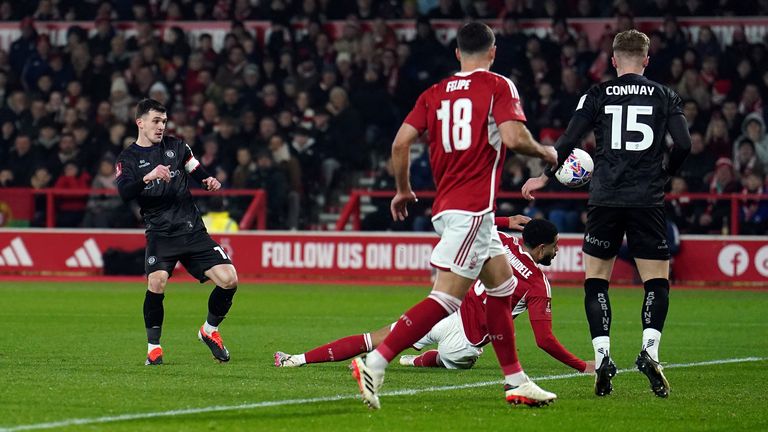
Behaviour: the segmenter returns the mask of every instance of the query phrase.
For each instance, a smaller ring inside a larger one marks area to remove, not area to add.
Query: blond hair
[[[634,29],[631,29],[617,34],[614,39],[613,46],[614,55],[619,55],[635,57],[647,57],[650,44],[650,41],[647,35]]]

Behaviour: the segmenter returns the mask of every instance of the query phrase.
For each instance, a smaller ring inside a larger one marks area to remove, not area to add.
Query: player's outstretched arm
[[[550,179],[564,162],[578,144],[583,136],[587,133],[592,126],[592,123],[586,115],[574,115],[568,125],[565,132],[558,140],[555,146],[557,157],[557,162],[548,169],[539,177],[529,179],[524,185],[522,189],[522,194],[525,199],[530,200],[535,199],[532,193],[545,187]]]
[[[681,114],[672,114],[668,121],[668,131],[672,138],[673,144],[669,153],[669,159],[667,169],[667,174],[671,176],[675,174],[679,169],[690,152],[691,148],[691,139],[686,118]]]
[[[528,311],[531,324],[538,347],[546,352],[555,359],[583,373],[589,373],[594,372],[594,362],[585,362],[573,354],[564,347],[555,336],[552,330],[552,321],[543,317],[551,316],[551,311],[546,311],[549,307],[550,299],[543,297],[534,297],[528,300]]]
[[[510,120],[502,123],[498,126],[502,141],[506,147],[518,153],[539,158],[551,165],[556,164],[557,155],[552,147],[542,145],[535,140],[523,122],[514,120]]]
[[[495,225],[500,228],[513,230],[516,231],[522,231],[524,227],[531,219],[530,217],[523,215],[513,215],[515,216],[501,217],[495,217]]]
[[[408,216],[407,207],[408,203],[417,201],[416,196],[412,190],[409,177],[410,155],[410,147],[417,138],[419,133],[417,129],[408,123],[403,123],[396,136],[392,146],[392,162],[397,192],[391,203],[391,212],[392,216],[395,221],[402,221]]]

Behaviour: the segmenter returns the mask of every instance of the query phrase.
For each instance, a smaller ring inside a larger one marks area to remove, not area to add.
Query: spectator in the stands
[[[203,138],[202,144],[203,152],[198,156],[201,166],[206,169],[206,171],[215,175],[216,171],[223,166],[224,162],[222,158],[220,146],[215,135],[208,135]]]
[[[739,152],[739,147],[745,138],[752,142],[754,149],[754,154],[757,159],[757,163],[760,167],[761,172],[768,172],[768,135],[766,132],[765,124],[762,115],[758,113],[752,113],[747,115],[742,123],[742,134],[735,140],[733,148],[734,155]]]
[[[755,170],[744,176],[742,180],[743,188],[742,193],[746,195],[756,195],[762,197],[762,200],[754,199],[748,199],[741,202],[740,211],[740,234],[760,235],[765,233],[768,228],[768,196],[765,185],[764,176],[760,170]]]
[[[274,134],[269,141],[269,147],[275,167],[283,172],[283,175],[287,180],[286,203],[285,218],[282,225],[289,229],[294,230],[298,228],[299,219],[303,190],[301,165],[299,161],[291,152],[289,146],[281,134]]]
[[[238,223],[231,217],[226,205],[224,197],[216,195],[210,198],[207,202],[208,211],[202,216],[203,222],[208,232],[213,233],[225,233],[238,232],[239,230]]]
[[[357,170],[367,168],[367,150],[365,146],[364,133],[362,118],[358,111],[350,105],[347,92],[341,87],[335,87],[330,91],[329,101],[325,108],[332,114],[329,127],[332,148],[328,149],[330,153],[336,155],[343,168]]]
[[[21,35],[11,45],[8,58],[11,69],[15,76],[20,76],[23,68],[29,58],[34,55],[36,48],[36,43],[38,34],[34,26],[34,20],[30,17],[25,17],[20,23]]]
[[[737,141],[736,148],[734,155],[734,167],[739,178],[743,178],[756,170],[762,171],[762,167],[755,151],[755,144],[749,137],[744,137]]]
[[[691,136],[691,152],[684,161],[678,173],[679,176],[687,183],[686,188],[693,192],[705,192],[707,189],[707,180],[710,174],[714,171],[716,159],[708,144],[704,141],[700,133],[694,132]]]
[[[116,192],[115,175],[115,162],[113,158],[110,157],[102,159],[99,163],[98,170],[90,185],[91,189],[99,192],[92,192],[86,204],[86,211],[83,219],[82,226],[90,228],[106,228],[126,226],[125,216],[126,214],[128,219],[127,224],[131,223],[133,216],[117,194],[102,193],[103,190]],[[121,219],[124,223],[118,223]]]
[[[318,193],[321,187],[321,156],[317,147],[315,138],[312,137],[312,133],[310,129],[305,127],[300,127],[295,130],[291,144],[292,151],[298,160],[301,167],[303,189],[307,195],[313,196]]]
[[[57,199],[56,206],[56,226],[61,227],[76,227],[81,224],[84,214],[86,206],[86,196],[77,196],[75,197],[61,197]],[[80,167],[74,162],[70,161],[65,163],[61,174],[54,183],[54,187],[60,189],[81,190],[90,188],[91,177],[85,172],[81,171]]]
[[[702,205],[697,213],[696,222],[700,233],[720,233],[728,229],[728,218],[730,214],[730,202],[716,199],[710,199]],[[725,158],[721,158],[716,161],[716,168],[709,184],[709,193],[714,194],[726,194],[738,192],[740,187],[735,175],[731,159]]]
[[[29,184],[29,180],[38,162],[37,150],[32,145],[32,141],[30,135],[21,134],[17,134],[14,140],[14,145],[9,154],[8,159],[4,161],[2,170],[0,173],[0,183],[4,186],[17,186],[22,187]]]
[[[275,167],[270,150],[262,150],[257,154],[256,161],[257,168],[254,174],[254,187],[264,189],[267,196],[267,227],[270,229],[276,229],[285,227],[282,223],[285,213],[285,199],[288,189],[288,184],[283,172]]]
[[[665,201],[665,208],[668,218],[682,231],[687,231],[693,222],[694,216],[694,212],[696,207],[692,201],[686,197],[676,195],[684,195],[689,192],[688,185],[685,179],[681,177],[671,177],[669,194],[672,199]]]

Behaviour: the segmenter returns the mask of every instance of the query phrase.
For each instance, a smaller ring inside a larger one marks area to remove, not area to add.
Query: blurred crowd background
[[[20,27],[22,35],[0,54],[0,187],[114,189],[114,160],[121,150],[136,139],[133,105],[144,96],[159,100],[170,109],[167,133],[185,138],[204,167],[230,189],[261,188],[267,191],[269,229],[324,229],[327,215],[337,214],[351,188],[394,189],[388,152],[395,131],[422,90],[458,69],[453,39],[444,43],[436,37],[433,20],[497,19],[497,57],[492,70],[511,78],[520,91],[531,132],[543,143],[553,144],[565,128],[582,94],[592,85],[616,76],[609,59],[613,34],[634,27],[635,16],[663,17],[663,26],[651,34],[649,78],[674,88],[683,99],[693,143],[691,155],[669,186],[670,193],[703,192],[765,195],[768,149],[764,101],[768,95],[768,54],[765,41],[749,43],[743,30],[737,30],[727,44],[705,25],[693,36],[678,24],[676,16],[768,16],[768,1],[706,0],[541,0],[350,0],[86,1],[64,0],[0,1],[0,20]],[[115,197],[98,196],[57,200],[57,226],[138,227],[138,218]],[[668,215],[682,233],[720,233],[729,225],[730,203],[725,200],[694,201],[683,198],[668,202]],[[501,200],[499,213],[549,217],[565,233],[583,229],[583,201],[541,200],[532,205],[521,200]],[[363,229],[430,230],[428,199],[407,223],[393,224],[389,218],[388,199],[373,199],[366,207]],[[541,165],[510,154],[504,169],[503,190],[518,191],[527,178],[541,173]],[[741,233],[766,234],[768,201],[748,200],[740,203]],[[173,21],[216,20],[232,24],[219,48],[208,33],[191,35]],[[413,150],[411,174],[414,190],[433,189],[427,153],[421,144]],[[569,26],[568,18],[607,17],[612,21],[596,44]],[[60,45],[38,29],[47,21],[85,21],[94,23],[91,31],[72,23]],[[201,201],[206,211],[225,211],[237,221],[244,214],[248,199]],[[551,20],[550,30],[544,37],[523,31],[523,24],[534,17]],[[389,20],[408,20],[416,25],[412,38],[398,37]],[[270,21],[270,32],[262,41],[243,23],[250,20]],[[340,35],[327,30],[328,20],[343,20]],[[592,135],[581,144],[588,152],[595,145]],[[45,223],[41,208],[31,225]],[[566,188],[551,183],[551,191],[562,191]],[[120,27],[128,21],[131,34]]]

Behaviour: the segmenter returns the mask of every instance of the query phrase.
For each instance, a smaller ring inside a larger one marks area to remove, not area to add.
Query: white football
[[[570,188],[575,188],[580,187],[586,184],[590,181],[594,167],[593,161],[590,155],[586,152],[580,149],[574,149],[563,164],[557,171],[555,176],[560,183]]]

